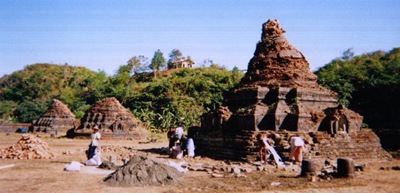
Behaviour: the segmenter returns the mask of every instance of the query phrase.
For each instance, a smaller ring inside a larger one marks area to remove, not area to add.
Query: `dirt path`
[[[243,175],[247,176],[242,178],[235,177],[228,173],[223,173],[225,178],[213,178],[205,171],[190,171],[185,173],[180,185],[172,186],[130,187],[125,188],[119,187],[108,187],[102,181],[107,175],[109,171],[100,170],[94,167],[84,166],[80,172],[67,172],[63,171],[65,165],[73,161],[85,162],[85,156],[84,152],[88,146],[89,140],[68,139],[64,138],[58,139],[42,136],[42,138],[57,154],[56,158],[39,160],[20,160],[0,159],[0,167],[14,165],[0,170],[0,182],[1,192],[125,192],[216,192],[333,192],[341,192],[345,193],[356,192],[400,192],[400,171],[391,168],[400,165],[400,160],[365,162],[367,170],[360,172],[356,172],[356,177],[349,179],[318,180],[313,182],[306,178],[297,177],[300,172],[290,170],[284,171],[273,169],[262,172],[254,170]],[[156,143],[140,144],[136,141],[131,140],[109,141],[101,141],[101,146],[118,147],[125,147],[124,151],[130,151],[142,154],[166,163],[169,159],[165,154],[156,153],[163,147],[167,145],[166,140],[160,137]],[[5,133],[0,133],[0,149],[6,148],[18,141],[21,135],[17,134],[6,135]],[[185,160],[191,164],[199,164],[212,166],[222,164],[222,161],[203,158],[199,160]],[[103,156],[105,160],[111,153],[118,154],[118,152],[104,152]]]

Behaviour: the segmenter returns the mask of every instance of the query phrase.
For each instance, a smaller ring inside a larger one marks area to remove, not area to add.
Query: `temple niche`
[[[268,20],[262,27],[261,39],[257,44],[253,57],[249,62],[247,72],[238,85],[225,94],[223,105],[215,111],[203,115],[198,140],[200,152],[219,158],[236,159],[251,161],[256,159],[255,136],[260,133],[265,133],[275,141],[275,146],[284,157],[288,149],[288,138],[293,135],[301,135],[305,140],[308,148],[307,155],[312,157],[318,155],[340,156],[351,155],[351,149],[341,151],[329,152],[329,148],[324,150],[324,145],[342,148],[336,145],[340,140],[342,145],[346,141],[354,147],[359,148],[354,143],[367,140],[353,139],[359,137],[359,133],[366,133],[377,147],[372,151],[368,151],[363,155],[356,155],[356,157],[374,157],[374,153],[381,150],[379,139],[371,130],[361,129],[362,121],[362,116],[338,103],[336,97],[336,93],[321,86],[317,82],[317,76],[310,71],[309,64],[302,53],[290,44],[284,36],[285,31],[281,27],[277,20]],[[344,136],[348,140],[341,140]],[[375,157],[383,154],[378,153]]]
[[[92,105],[85,113],[85,114],[81,120],[80,126],[71,133],[72,137],[87,136],[92,132],[92,128],[97,125],[99,128],[103,138],[127,138],[144,139],[148,134],[148,132],[142,124],[135,118],[131,112],[120,104],[118,100],[114,97],[110,97],[99,101]]]
[[[76,127],[74,126],[79,125],[79,120],[76,119],[75,116],[65,104],[59,100],[55,99],[54,98],[52,103],[48,108],[41,116],[39,119],[35,120],[32,121],[32,125],[31,127],[33,131],[38,131],[49,132],[57,130],[58,131],[66,131],[70,129]]]

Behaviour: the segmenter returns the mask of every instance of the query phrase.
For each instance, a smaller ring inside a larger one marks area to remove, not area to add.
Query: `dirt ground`
[[[86,162],[85,151],[89,143],[89,139],[52,138],[42,133],[41,139],[46,142],[57,155],[54,159],[30,160],[0,159],[0,192],[96,192],[164,192],[168,193],[183,192],[294,192],[341,192],[345,193],[356,192],[400,192],[400,171],[392,168],[400,167],[400,161],[396,159],[390,161],[380,160],[354,160],[356,164],[365,164],[365,171],[357,171],[355,178],[344,178],[322,179],[318,178],[313,182],[308,178],[298,177],[301,172],[297,169],[277,169],[272,166],[266,171],[260,171],[254,170],[244,173],[245,177],[234,177],[230,174],[223,172],[224,178],[214,178],[205,171],[190,171],[184,174],[179,185],[135,187],[107,187],[102,180],[112,171],[99,169],[93,166],[84,166],[80,172],[68,172],[63,170],[65,166],[73,161]],[[166,163],[170,159],[164,154],[159,153],[161,149],[167,145],[166,135],[156,136],[157,141],[150,143],[140,143],[134,140],[100,140],[100,146],[121,147],[139,153]],[[13,133],[8,135],[0,132],[0,149],[6,148],[16,143],[20,139],[21,134]],[[223,161],[206,158],[188,159],[181,160],[193,165],[197,164],[210,166],[223,164]],[[111,155],[115,155],[119,152],[102,152],[103,162]],[[117,164],[122,164],[122,160],[118,160]]]

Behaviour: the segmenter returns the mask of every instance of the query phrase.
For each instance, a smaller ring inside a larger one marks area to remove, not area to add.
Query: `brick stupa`
[[[256,136],[260,133],[266,133],[282,156],[287,157],[289,145],[288,140],[291,135],[301,135],[306,142],[306,156],[312,157],[319,156],[349,156],[355,158],[379,158],[387,155],[382,149],[377,136],[369,129],[361,129],[362,117],[357,113],[337,103],[336,93],[317,84],[317,76],[310,71],[309,64],[302,53],[292,46],[283,35],[284,31],[280,26],[277,20],[268,20],[262,27],[261,39],[258,43],[253,57],[248,64],[248,69],[240,84],[228,92],[224,98],[224,104],[215,111],[203,115],[201,129],[197,138],[200,152],[209,156],[226,159],[237,159],[247,161],[253,161],[257,159]]]
[[[61,131],[66,131],[78,125],[78,121],[75,116],[65,104],[59,100],[55,99],[54,98],[52,103],[48,108],[41,116],[40,118],[32,122],[33,130],[36,131],[44,131],[48,132],[56,130]]]
[[[89,136],[92,131],[92,128],[97,125],[99,128],[103,138],[129,138],[142,139],[146,138],[148,132],[144,127],[133,115],[129,110],[122,106],[118,100],[114,97],[110,97],[99,101],[92,105],[91,108],[86,111],[84,116],[81,120],[80,126],[76,129],[72,135],[77,136]]]

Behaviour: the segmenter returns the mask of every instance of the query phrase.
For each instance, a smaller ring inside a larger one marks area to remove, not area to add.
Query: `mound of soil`
[[[140,186],[155,186],[175,184],[179,182],[182,175],[179,171],[172,167],[140,155],[136,155],[127,163],[122,167],[117,170],[105,178],[104,181],[106,185],[113,186],[125,187]]]
[[[118,165],[117,167],[114,163],[107,161],[105,161],[101,163],[98,167],[99,168],[109,170],[114,170],[118,169]]]

